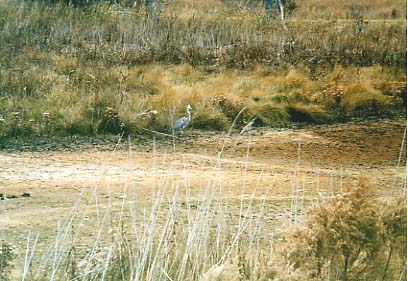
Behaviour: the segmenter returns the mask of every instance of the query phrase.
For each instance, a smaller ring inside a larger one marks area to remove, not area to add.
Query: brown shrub
[[[312,208],[303,226],[296,227],[288,231],[282,257],[287,261],[286,269],[288,273],[299,278],[311,280],[326,280],[327,276],[332,280],[376,280],[387,277],[387,280],[395,280],[405,268],[406,251],[394,251],[399,247],[406,247],[406,205],[404,200],[395,201],[393,205],[382,209],[379,204],[368,199],[368,188],[365,184],[361,183],[356,189],[349,193],[331,200],[326,204]]]

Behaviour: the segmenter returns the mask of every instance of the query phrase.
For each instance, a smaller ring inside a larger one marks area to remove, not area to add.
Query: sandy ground
[[[223,186],[223,197],[233,205],[238,204],[242,191],[246,197],[261,198],[267,193],[267,201],[271,206],[271,219],[286,220],[294,186],[301,186],[309,205],[318,201],[318,197],[339,194],[355,187],[363,176],[371,187],[373,196],[380,197],[389,195],[391,190],[400,193],[406,180],[406,146],[402,144],[406,124],[404,120],[384,121],[316,127],[295,130],[259,129],[243,136],[235,134],[229,137],[218,134],[210,134],[191,132],[174,143],[166,141],[139,144],[131,142],[131,147],[108,151],[91,148],[77,151],[21,152],[0,152],[0,192],[5,196],[15,195],[19,197],[0,201],[0,236],[4,239],[11,241],[23,249],[28,232],[41,234],[44,244],[55,231],[58,221],[65,218],[80,195],[87,200],[96,193],[105,200],[112,200],[113,204],[120,205],[125,194],[142,206],[147,206],[151,200],[152,191],[161,186],[166,188],[162,191],[170,196],[177,186],[183,195],[187,189],[194,200],[199,200],[209,183],[215,179]],[[21,197],[22,193],[29,193],[31,197]]]

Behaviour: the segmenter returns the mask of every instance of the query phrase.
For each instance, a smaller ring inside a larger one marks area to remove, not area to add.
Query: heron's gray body
[[[174,122],[173,129],[174,131],[183,130],[187,127],[190,121],[188,118],[189,117],[183,117],[179,119]]]
[[[191,109],[190,105],[187,105],[187,109],[188,117],[183,117],[175,121],[173,125],[173,131],[181,131],[185,129],[188,125],[190,122],[191,116],[190,109]]]

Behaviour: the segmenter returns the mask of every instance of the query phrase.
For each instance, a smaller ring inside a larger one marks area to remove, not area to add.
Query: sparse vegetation
[[[126,198],[135,198],[135,190],[124,188],[120,200],[115,203],[112,198],[98,195],[98,185],[89,191],[82,191],[70,215],[59,222],[53,242],[41,250],[37,249],[38,238],[27,237],[23,270],[18,274],[19,278],[34,280],[50,279],[55,280],[131,280],[199,280],[203,281],[228,280],[346,280],[398,280],[406,275],[406,205],[404,196],[387,201],[370,198],[369,188],[362,184],[347,193],[337,195],[309,193],[308,197],[293,194],[290,216],[274,222],[270,221],[274,207],[268,203],[266,193],[256,200],[256,191],[251,189],[252,195],[245,199],[243,194],[234,201],[225,197],[220,179],[211,177],[205,190],[199,190],[200,198],[196,199],[189,186],[185,186],[177,181],[170,183],[175,185],[170,193],[168,183],[154,188],[150,202],[130,201]],[[16,253],[9,244],[2,242],[0,276],[5,278],[9,275]],[[303,218],[303,213],[317,197],[323,201],[311,208],[308,215]],[[277,230],[276,223],[285,224],[285,231]],[[297,220],[289,220],[293,215],[297,216]]]
[[[7,242],[2,239],[0,239],[0,279],[6,281],[12,279],[9,279],[10,275],[10,273],[14,267],[14,261],[17,256],[17,251],[16,246],[12,244]]]

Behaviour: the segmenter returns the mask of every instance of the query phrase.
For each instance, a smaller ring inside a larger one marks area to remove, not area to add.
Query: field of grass
[[[208,130],[226,130],[239,111],[246,105],[246,110],[240,117],[238,125],[243,126],[256,116],[255,126],[286,126],[289,122],[312,123],[316,124],[342,122],[357,118],[377,117],[386,118],[404,115],[406,111],[406,47],[400,43],[406,41],[406,21],[403,17],[405,12],[398,10],[394,19],[374,15],[368,2],[355,11],[352,4],[337,0],[336,5],[343,5],[339,11],[354,11],[351,15],[338,14],[331,20],[315,20],[301,13],[309,13],[311,1],[303,3],[288,16],[285,25],[273,14],[266,13],[259,5],[252,8],[215,1],[177,1],[147,9],[143,5],[135,7],[104,5],[68,6],[62,3],[48,5],[40,1],[4,1],[0,2],[0,29],[2,41],[0,48],[0,130],[1,138],[46,135],[94,135],[102,133],[116,133],[147,134],[142,128],[169,133],[172,122],[185,112],[185,105],[192,104],[193,128]],[[395,7],[384,4],[374,10]]]
[[[406,137],[407,76],[406,71],[406,2],[401,0],[337,0],[285,0],[285,21],[281,20],[278,10],[266,11],[262,1],[196,0],[155,1],[155,5],[147,5],[146,1],[0,0],[0,191],[0,280],[71,280],[142,280],[146,281],[167,280],[215,281],[270,280],[407,280]],[[186,105],[192,105],[192,120],[184,135],[175,135],[170,131],[174,120],[186,115]],[[238,134],[252,119],[254,129]]]

